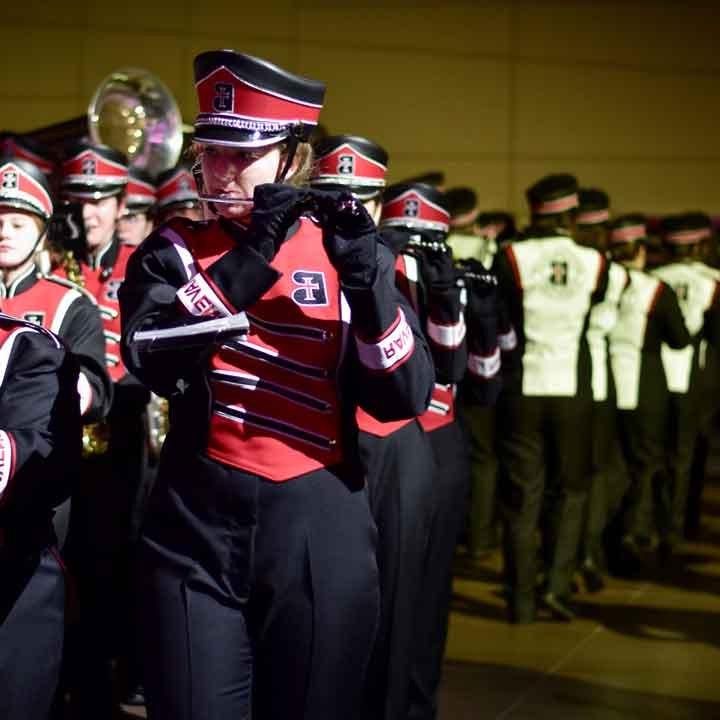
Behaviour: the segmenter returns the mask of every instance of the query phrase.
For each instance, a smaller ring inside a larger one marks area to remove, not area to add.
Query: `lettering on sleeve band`
[[[407,322],[402,309],[398,309],[398,315],[396,320],[388,330],[376,341],[365,341],[355,336],[360,362],[370,370],[381,372],[391,372],[408,359],[414,350],[414,337],[411,328]]]

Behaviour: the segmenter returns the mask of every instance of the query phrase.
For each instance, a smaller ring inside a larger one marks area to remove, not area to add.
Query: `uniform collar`
[[[108,269],[113,267],[117,259],[120,243],[117,237],[114,233],[111,240],[93,256],[88,256],[87,263],[91,269]]]
[[[33,263],[7,287],[3,285],[1,289],[2,297],[11,298],[24,292],[30,289],[38,280],[38,267]]]

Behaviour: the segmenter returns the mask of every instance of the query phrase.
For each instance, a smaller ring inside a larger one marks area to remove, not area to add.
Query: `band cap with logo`
[[[24,160],[13,158],[1,158],[0,163],[0,209],[14,209],[35,214],[47,222],[53,214],[53,204],[47,179],[43,172],[34,164]]]
[[[140,213],[150,211],[156,203],[156,189],[151,176],[144,171],[131,167],[129,171],[128,183],[126,189],[126,214]]]
[[[401,227],[409,229],[429,230],[447,233],[449,229],[449,213],[446,207],[443,194],[432,186],[420,183],[400,183],[388,187],[383,195],[383,208],[380,223],[381,227]]]
[[[162,173],[157,180],[157,210],[164,210],[174,205],[180,205],[187,208],[193,208],[199,206],[199,198],[197,185],[194,177],[189,167],[181,164]]]
[[[319,142],[315,146],[316,160],[310,182],[312,186],[329,190],[346,189],[362,200],[368,200],[379,194],[385,186],[388,161],[388,154],[380,145],[366,138],[348,135],[327,136]]]
[[[95,145],[85,142],[80,142],[70,147],[66,154],[66,158],[62,165],[61,176],[61,190],[64,197],[85,200],[98,200],[120,194],[126,189],[129,177],[127,160],[121,152],[104,145]]]
[[[317,124],[325,93],[324,83],[293,74],[265,60],[231,50],[214,50],[199,54],[194,60],[194,71],[199,110],[195,123],[195,141],[199,143],[251,148],[274,144],[292,136],[296,139],[306,141]]]

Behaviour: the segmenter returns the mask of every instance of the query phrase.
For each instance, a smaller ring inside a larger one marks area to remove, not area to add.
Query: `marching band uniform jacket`
[[[87,293],[66,279],[54,275],[40,276],[37,267],[33,266],[7,288],[0,286],[0,307],[9,314],[49,329],[60,337],[66,347],[76,358],[80,367],[78,390],[84,422],[95,422],[104,418],[109,409],[112,397],[112,385],[105,367],[105,338],[97,306]]]
[[[51,509],[68,497],[80,454],[80,420],[77,396],[77,366],[55,335],[31,323],[0,313],[0,557],[4,557],[2,551],[17,548],[34,551],[52,544]]]
[[[432,363],[414,313],[394,287],[393,260],[388,250],[378,245],[378,272],[372,288],[343,287],[324,249],[321,229],[311,217],[305,215],[288,230],[288,238],[270,263],[242,240],[243,230],[223,220],[198,223],[177,219],[156,230],[136,252],[128,265],[127,279],[120,292],[125,360],[130,369],[156,393],[170,398],[171,428],[169,439],[182,437],[185,451],[205,454],[215,461],[279,483],[317,469],[336,466],[344,476],[361,480],[356,453],[355,405],[384,421],[416,416],[426,408],[432,381]],[[247,312],[249,334],[228,336],[215,345],[210,342],[168,350],[147,350],[133,341],[136,331],[177,326],[188,328],[209,318],[227,317]]]

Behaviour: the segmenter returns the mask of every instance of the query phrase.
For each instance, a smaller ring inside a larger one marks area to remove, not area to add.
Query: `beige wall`
[[[720,133],[716,124],[720,111],[720,8],[715,2],[695,3],[666,0],[623,2],[597,0],[514,2],[440,2],[292,0],[125,0],[120,2],[24,0],[3,7],[3,69],[0,75],[0,125],[22,131],[82,114],[95,87],[107,73],[125,64],[153,70],[171,88],[189,122],[196,112],[191,72],[193,55],[204,48],[231,47],[259,55],[293,70],[328,82],[327,105],[322,118],[331,131],[364,134],[384,144],[391,153],[391,179],[433,168],[445,169],[449,185],[468,184],[477,188],[483,206],[523,210],[523,188],[546,171],[575,171],[583,184],[604,186],[610,193],[616,210],[670,211],[696,207],[720,214]]]

